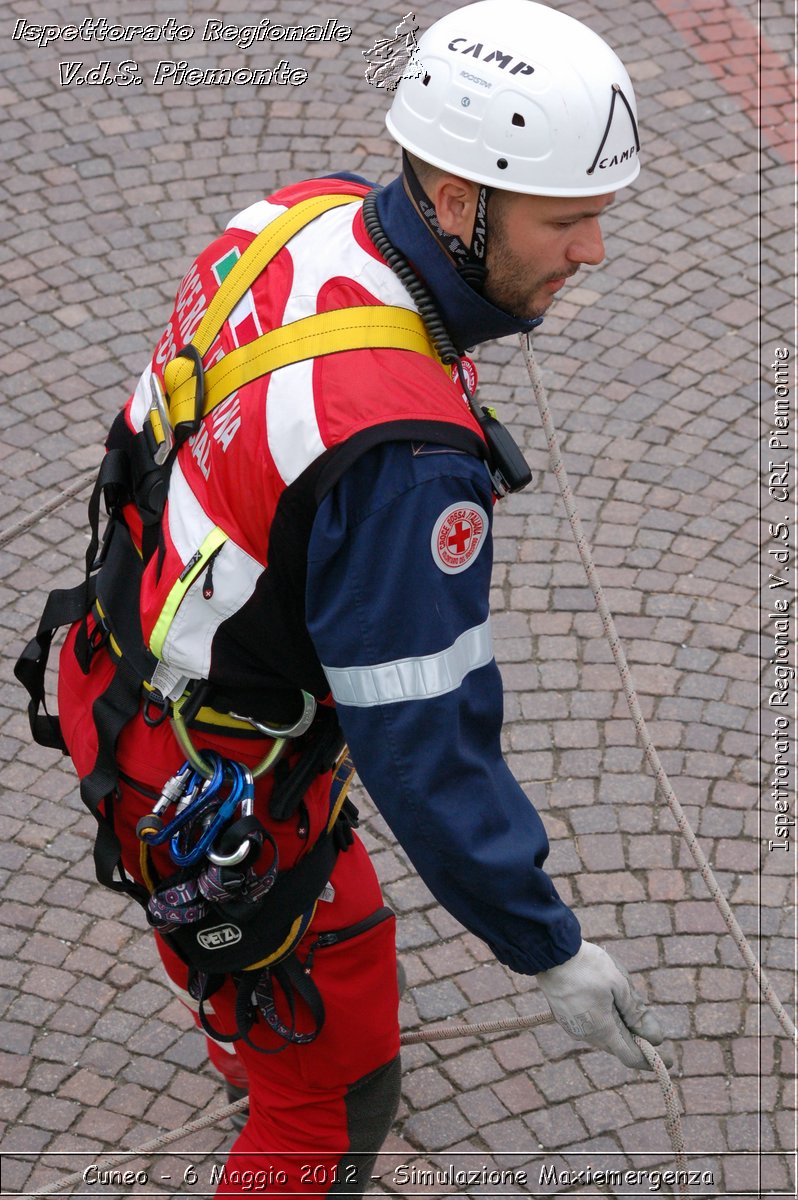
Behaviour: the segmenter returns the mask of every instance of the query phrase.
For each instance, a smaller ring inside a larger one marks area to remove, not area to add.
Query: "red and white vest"
[[[187,680],[206,679],[213,685],[216,705],[275,721],[296,710],[297,687],[324,699],[329,690],[304,623],[307,545],[318,503],[356,457],[378,442],[402,439],[438,442],[481,455],[482,437],[459,388],[436,358],[405,349],[356,349],[289,364],[237,390],[206,417],[197,433],[177,451],[156,550],[145,567],[140,598],[144,640],[161,663],[163,690],[177,696]],[[393,305],[416,311],[415,303],[367,237],[359,203],[328,210],[291,238],[235,307],[204,359],[206,370],[233,349],[300,317],[362,305]],[[261,230],[292,205],[315,195],[367,193],[368,188],[333,178],[292,185],[242,211],[194,263],[180,285],[171,319],[108,444],[140,432],[151,403],[150,374],[157,373],[190,341],[222,279]],[[137,541],[141,526],[131,505],[125,513]]]

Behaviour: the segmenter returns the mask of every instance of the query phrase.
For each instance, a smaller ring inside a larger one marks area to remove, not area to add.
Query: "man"
[[[488,603],[493,499],[525,481],[525,464],[504,430],[475,405],[467,346],[535,327],[571,274],[603,260],[600,215],[639,171],[634,96],[627,74],[610,48],[584,25],[529,0],[485,0],[445,16],[420,40],[420,77],[401,81],[386,124],[405,152],[403,175],[379,193],[349,175],[296,184],[240,213],[188,271],[152,362],[111,432],[101,485],[113,518],[88,616],[74,622],[61,656],[59,699],[63,735],[81,778],[82,795],[101,821],[96,855],[100,877],[112,883],[121,847],[123,887],[146,903],[168,976],[209,1035],[210,1055],[231,1086],[249,1087],[249,1120],[235,1144],[218,1194],[236,1194],[243,1172],[259,1172],[264,1189],[312,1195],[361,1194],[395,1112],[399,1092],[396,970],[392,918],[341,797],[337,717],[364,784],[424,880],[443,905],[515,971],[536,976],[559,1022],[574,1034],[644,1069],[633,1033],[660,1043],[659,1025],[610,956],[581,939],[578,923],[542,869],[549,848],[540,820],[501,757],[501,682],[491,649]],[[240,763],[260,771],[255,787]]]

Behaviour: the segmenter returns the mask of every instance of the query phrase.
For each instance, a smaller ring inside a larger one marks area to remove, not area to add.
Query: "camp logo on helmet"
[[[534,67],[522,60],[515,60],[513,56],[496,49],[484,54],[484,47],[482,43],[474,43],[460,50],[460,44],[468,42],[469,38],[459,37],[451,40],[447,46],[451,50],[463,54],[467,54],[486,63],[494,62],[504,71],[510,63],[516,62],[509,72],[510,75],[531,75],[534,71]]]
[[[206,950],[214,950],[226,948],[241,941],[243,935],[240,928],[232,924],[224,924],[200,931],[196,934],[197,940],[202,948]]]
[[[592,175],[596,169],[602,170],[614,167],[633,159],[640,147],[638,131],[634,112],[619,83],[613,83],[611,90],[611,99],[606,127],[600,144],[591,166],[587,168],[587,174]],[[611,138],[616,110],[620,113],[622,121],[624,108],[635,143],[619,152],[604,154],[608,141],[618,139],[618,134]],[[616,103],[620,99],[623,109],[616,109]]]
[[[620,154],[616,154],[609,158],[605,157],[598,162],[597,167],[600,170],[619,165],[621,163],[631,160],[636,152],[636,147],[632,146]]]

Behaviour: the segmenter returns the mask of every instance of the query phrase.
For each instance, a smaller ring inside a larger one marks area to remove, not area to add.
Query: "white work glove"
[[[647,1060],[632,1038],[635,1033],[654,1045],[659,1045],[665,1038],[658,1022],[633,986],[627,971],[599,946],[583,941],[577,954],[571,959],[536,976],[557,1022],[572,1036],[615,1055],[628,1067],[650,1070]],[[672,1061],[663,1059],[669,1067]]]

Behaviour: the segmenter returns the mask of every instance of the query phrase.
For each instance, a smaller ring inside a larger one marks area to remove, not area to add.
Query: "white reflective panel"
[[[365,667],[335,668],[323,667],[336,703],[356,707],[365,707],[430,698],[455,691],[470,672],[488,664],[493,658],[491,627],[489,618],[482,624],[466,631],[457,638],[453,644],[438,653],[414,658],[407,658]]]
[[[175,614],[164,642],[162,657],[169,666],[183,671],[192,677],[207,678],[210,672],[213,640],[221,624],[244,606],[253,593],[263,569],[262,565],[231,540],[226,540],[213,561],[213,597],[206,600],[202,588],[205,572],[201,572],[186,594]]]
[[[289,250],[294,266],[294,280],[283,318],[283,325],[318,311],[318,295],[328,280],[340,277],[358,282],[382,303],[403,307],[416,312],[416,306],[403,285],[389,267],[375,259],[355,242],[352,227],[359,205],[345,205],[330,211],[308,225],[291,239]],[[344,262],[347,267],[342,277],[340,264]]]
[[[188,562],[214,527],[214,523],[209,518],[191,489],[180,465],[179,461],[175,460],[170,474],[168,499],[165,515],[171,539],[184,564]]]

